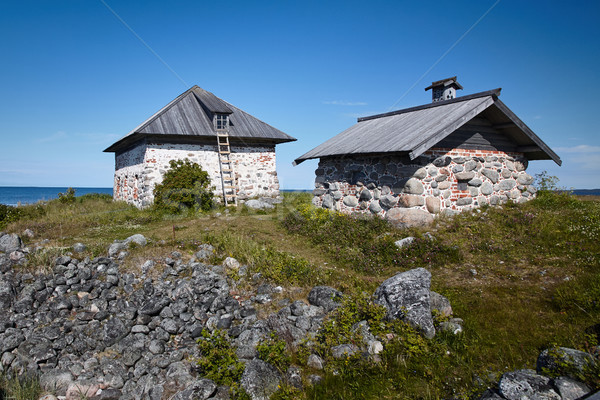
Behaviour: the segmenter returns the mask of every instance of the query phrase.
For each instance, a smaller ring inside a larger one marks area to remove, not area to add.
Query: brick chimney
[[[463,88],[457,81],[457,77],[455,76],[453,77],[433,82],[431,85],[425,88],[426,91],[432,88],[432,103],[452,99],[456,97],[456,90],[458,89],[462,90]]]

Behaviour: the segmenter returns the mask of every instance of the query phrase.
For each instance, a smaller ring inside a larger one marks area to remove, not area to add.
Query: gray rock
[[[318,370],[322,370],[323,368],[323,361],[321,357],[315,354],[311,354],[308,358],[307,365],[310,368]]]
[[[398,200],[398,198],[393,196],[392,194],[386,194],[382,196],[381,196],[379,200],[380,205],[385,208],[389,209],[393,207],[397,204]]]
[[[351,357],[357,354],[360,350],[357,345],[351,344],[340,344],[342,345],[335,346],[331,348],[331,352],[334,359],[342,359],[346,358]]]
[[[474,187],[480,187],[483,183],[484,182],[480,179],[478,178],[474,178],[468,181],[468,185]]]
[[[490,389],[488,389],[477,399],[480,400],[505,400],[505,399],[494,391]]]
[[[250,396],[252,400],[267,400],[277,391],[281,378],[280,374],[273,366],[258,359],[253,359],[247,363],[243,374],[240,383],[243,388]]]
[[[561,400],[560,396],[553,388],[549,378],[536,374],[535,371],[524,369],[505,373],[500,380],[499,385],[499,391],[502,396],[508,400]]]
[[[518,176],[517,181],[520,185],[530,185],[533,183],[534,179],[532,176],[526,173],[525,173]]]
[[[333,209],[334,205],[334,202],[332,196],[329,194],[325,194],[322,199],[322,207],[325,208],[329,209]]]
[[[23,245],[21,239],[18,235],[14,234],[5,234],[0,237],[0,252],[9,253],[20,249]]]
[[[144,315],[153,316],[159,315],[164,308],[170,304],[170,299],[163,297],[159,298],[152,298],[147,301],[142,306],[137,312]]]
[[[261,210],[272,209],[274,208],[274,205],[268,203],[260,200],[253,199],[245,202],[244,204],[248,207],[252,209],[257,209]]]
[[[427,226],[433,222],[433,216],[429,212],[419,209],[393,208],[386,213],[385,219],[389,221],[394,226],[398,228],[421,227]]]
[[[369,210],[374,214],[377,214],[382,211],[382,208],[378,200],[372,200],[369,206]]]
[[[558,377],[553,380],[554,387],[555,387],[562,400],[576,400],[582,398],[591,392],[591,388],[585,384],[581,382],[571,379],[567,377]]]
[[[481,170],[481,173],[489,179],[494,184],[498,182],[499,178],[499,174],[497,171],[485,168]]]
[[[83,252],[88,248],[82,243],[75,243],[73,246],[73,251],[77,253],[79,253]]]
[[[373,196],[370,190],[366,188],[363,188],[363,189],[360,193],[359,201],[367,201],[371,200]]]
[[[379,286],[375,292],[375,302],[386,307],[388,318],[401,319],[422,330],[427,338],[431,338],[435,336],[435,329],[431,313],[430,302],[430,286],[431,274],[425,268],[418,268],[412,270],[400,273],[386,280]]]
[[[470,181],[475,177],[475,173],[471,171],[469,172],[464,172],[456,173],[455,176],[458,181]]]
[[[348,207],[356,207],[358,204],[358,200],[355,196],[351,195],[347,195],[349,196],[345,196],[342,203]]]
[[[564,347],[561,347],[553,349],[546,349],[542,351],[538,357],[536,365],[536,369],[539,374],[548,372],[555,373],[565,373],[561,369],[573,370],[576,372],[582,372],[586,367],[588,365],[594,362],[593,357],[588,353],[573,349]]]
[[[423,167],[421,168],[419,168],[413,175],[413,177],[420,180],[426,178],[428,174],[427,169]]]
[[[113,317],[106,322],[103,329],[103,341],[106,346],[110,346],[114,344],[126,336],[129,332],[129,328],[121,319],[117,317]]]
[[[327,286],[315,286],[309,293],[308,298],[309,304],[322,307],[328,312],[329,312],[335,309],[341,305],[341,301],[343,294],[335,289]]]
[[[480,188],[481,194],[486,195],[490,195],[493,191],[493,185],[489,182],[487,181],[483,183]]]
[[[463,206],[467,205],[472,204],[473,200],[471,197],[463,197],[465,198],[461,198],[457,199],[456,204],[458,206]]]
[[[140,233],[136,233],[135,235],[132,235],[125,239],[125,244],[129,246],[129,243],[134,243],[139,246],[145,246],[148,242],[144,236]]]
[[[424,187],[421,181],[415,178],[412,178],[408,180],[404,186],[403,191],[404,193],[413,194],[423,194],[424,190]]]
[[[217,390],[217,386],[212,380],[206,379],[201,379],[188,384],[185,389],[175,394],[171,399],[174,400],[203,400],[211,398]]]
[[[117,256],[120,252],[126,249],[127,249],[128,245],[123,242],[114,242],[116,243],[112,243],[109,247],[108,252],[109,257],[113,257]]]
[[[499,189],[502,190],[507,191],[511,190],[516,186],[516,182],[514,180],[510,179],[506,179],[499,182]]]
[[[45,390],[53,393],[58,396],[62,396],[66,395],[66,392],[70,385],[73,384],[73,376],[69,371],[57,369],[55,369],[43,373],[40,375],[39,380],[40,386]]]
[[[449,317],[453,315],[453,311],[449,300],[444,296],[434,291],[430,291],[430,308],[433,313],[434,309],[440,317]]]
[[[399,240],[395,242],[394,243],[396,247],[401,248],[408,246],[415,240],[415,237],[410,236],[403,239]]]

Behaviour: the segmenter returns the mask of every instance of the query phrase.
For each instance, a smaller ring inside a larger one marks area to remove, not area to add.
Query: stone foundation
[[[200,165],[208,173],[213,187],[216,200],[222,199],[222,192],[216,140],[214,144],[183,144],[149,143],[140,144],[129,150],[116,154],[116,165],[114,179],[114,199],[125,201],[140,208],[151,205],[154,201],[153,188],[162,181],[163,174],[170,168],[169,164],[170,160],[187,159]],[[238,190],[238,200],[243,200],[255,197],[279,197],[279,185],[276,169],[275,145],[252,145],[238,146],[231,144],[231,158],[234,162],[234,168]]]
[[[426,212],[430,214],[451,214],[488,204],[495,205],[511,201],[520,203],[531,199],[535,194],[532,177],[525,172],[528,164],[523,154],[497,151],[433,148],[411,162],[406,156],[387,155],[329,158],[321,159],[316,174],[313,205],[348,213],[368,213],[384,217],[392,209],[412,209],[419,213]]]

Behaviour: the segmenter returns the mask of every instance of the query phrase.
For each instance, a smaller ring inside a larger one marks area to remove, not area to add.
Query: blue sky
[[[152,50],[145,46],[100,0],[5,1],[0,4],[0,141],[0,186],[67,186],[112,187],[115,155],[101,151],[188,88],[196,84],[298,139],[277,149],[280,184],[285,189],[313,188],[315,160],[292,168],[292,160],[355,123],[356,117],[429,103],[431,94],[422,90],[432,81],[456,75],[464,88],[461,95],[502,87],[501,99],[563,159],[562,168],[549,161],[530,162],[531,175],[544,170],[560,178],[560,185],[569,188],[600,188],[600,142],[596,114],[600,108],[600,97],[596,92],[600,78],[600,1],[533,1],[501,0],[439,63],[435,63],[497,0],[461,1],[231,1],[225,2],[104,0]]]

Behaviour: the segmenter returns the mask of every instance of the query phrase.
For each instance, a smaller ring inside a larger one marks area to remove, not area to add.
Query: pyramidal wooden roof
[[[213,94],[197,86],[193,86],[172,101],[122,138],[107,148],[103,152],[116,152],[129,146],[148,135],[158,135],[186,137],[217,137],[213,128],[212,115],[217,114],[229,114],[230,128],[229,137],[234,138],[256,140],[264,142],[281,143],[295,141],[296,139],[273,127],[219,98]]]
[[[359,118],[356,124],[297,158],[293,164],[298,164],[308,159],[347,155],[393,153],[405,153],[413,160],[480,114],[485,112],[486,118],[491,119],[494,127],[517,145],[518,151],[524,152],[527,158],[532,160],[543,159],[552,159],[560,166],[561,161],[558,155],[554,152],[502,102],[498,98],[501,88],[457,98],[372,116]]]

